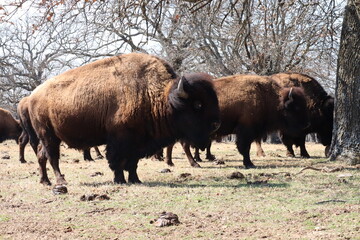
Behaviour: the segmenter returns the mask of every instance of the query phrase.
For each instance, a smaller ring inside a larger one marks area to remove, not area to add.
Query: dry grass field
[[[324,146],[307,142],[308,153],[314,157],[307,159],[285,157],[285,146],[264,144],[267,157],[255,157],[255,145],[250,153],[257,169],[245,170],[242,165],[242,158],[236,149],[234,143],[214,143],[212,152],[226,164],[219,165],[206,161],[200,163],[203,168],[191,168],[188,163],[179,144],[175,146],[173,158],[176,167],[170,167],[171,173],[161,173],[161,169],[168,168],[164,162],[142,159],[139,164],[138,172],[143,185],[116,185],[112,183],[113,175],[105,160],[86,162],[82,160],[82,154],[76,150],[62,148],[60,166],[68,183],[68,194],[54,195],[51,186],[40,186],[37,161],[30,147],[26,148],[27,164],[19,164],[17,146],[12,140],[0,144],[0,239],[173,239],[341,239],[360,239],[360,169],[356,166],[352,167],[344,165],[340,162],[327,162],[323,156]],[[180,225],[158,227],[153,222],[163,211],[172,212],[179,216]],[[90,194],[107,195],[109,199],[83,200],[81,196]],[[240,172],[246,177],[242,179],[230,179],[229,176],[236,171]],[[49,177],[54,183],[54,175],[49,165]],[[182,177],[184,172],[191,175]]]

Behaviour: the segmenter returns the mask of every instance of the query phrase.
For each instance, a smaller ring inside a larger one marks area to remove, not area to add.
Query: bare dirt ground
[[[81,152],[70,149],[62,148],[60,166],[68,182],[66,194],[54,195],[52,186],[44,186],[39,183],[38,165],[34,154],[28,146],[25,154],[28,163],[22,165],[18,160],[18,149],[14,142],[8,141],[0,144],[0,239],[360,239],[360,170],[358,166],[347,166],[340,162],[328,162],[323,153],[325,147],[312,143],[307,144],[308,151],[312,158],[308,159],[286,157],[284,145],[263,144],[267,157],[256,157],[252,148],[251,157],[258,168],[249,170],[243,168],[241,155],[237,152],[234,143],[214,143],[213,152],[219,160],[223,160],[224,164],[217,165],[213,162],[205,161],[200,164],[203,168],[194,168],[190,167],[180,146],[176,145],[173,156],[175,167],[169,167],[163,162],[142,159],[139,164],[138,172],[143,184],[138,185],[116,185],[112,183],[113,175],[105,160],[90,162],[83,161]],[[161,227],[156,226],[156,220],[163,211],[172,212],[178,215],[180,224],[171,226]],[[233,172],[240,172],[245,178],[229,178]],[[54,176],[49,165],[49,177],[54,183]],[[163,168],[169,168],[170,172],[162,173]]]

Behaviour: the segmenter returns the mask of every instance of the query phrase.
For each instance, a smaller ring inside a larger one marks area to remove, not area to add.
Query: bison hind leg
[[[39,145],[37,152],[37,156],[39,165],[40,175],[40,184],[41,184],[49,186],[51,185],[51,183],[48,177],[46,168],[47,158],[45,153],[41,145]]]
[[[60,144],[61,140],[55,136],[55,134],[50,130],[48,130],[45,135],[46,136],[42,136],[41,143],[42,148],[41,152],[45,151],[47,158],[48,158],[51,165],[56,178],[56,184],[59,185],[66,185],[67,181],[65,180],[64,176],[61,172],[59,165],[60,149]]]

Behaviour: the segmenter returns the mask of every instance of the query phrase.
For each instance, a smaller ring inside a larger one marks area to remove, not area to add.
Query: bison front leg
[[[127,162],[127,166],[126,169],[129,173],[128,180],[129,183],[134,183],[134,184],[138,183],[142,183],[139,179],[137,173],[137,171],[138,159],[136,160],[130,160]]]
[[[195,147],[194,156],[194,160],[197,162],[202,162],[203,161],[200,156],[200,149]]]
[[[212,161],[216,160],[215,154],[214,156],[211,152],[211,145],[212,145],[211,141],[206,149],[206,159],[210,160],[208,161]]]
[[[305,145],[305,141],[306,135],[302,135],[296,138],[295,139],[295,144],[300,147],[300,153],[301,157],[306,158],[310,158],[310,156],[307,151]]]
[[[125,184],[126,182],[123,171],[125,163],[125,159],[122,159],[120,153],[121,153],[120,148],[116,145],[118,145],[116,141],[112,139],[107,145],[106,150],[106,158],[107,158],[110,169],[114,172],[114,183],[121,184]]]
[[[173,144],[169,145],[166,149],[166,153],[165,162],[166,162],[168,166],[174,166],[174,163],[172,161],[172,152],[174,145],[175,144]]]
[[[237,134],[237,138],[236,143],[238,150],[243,156],[243,163],[246,169],[255,168],[255,166],[250,159],[250,147],[253,139],[249,136],[252,136],[244,130],[239,132],[241,132],[241,136],[240,134]]]
[[[185,153],[191,166],[194,167],[199,168],[201,167],[194,159],[191,153],[190,148],[190,144],[183,142],[185,143],[181,143]]]
[[[283,143],[286,147],[287,151],[286,156],[291,157],[295,157],[295,154],[292,146],[294,143],[293,138],[283,133],[281,135],[281,139]]]
[[[256,140],[255,143],[256,141],[257,155],[259,157],[264,157],[266,156],[262,148],[261,144],[261,140]]]
[[[122,169],[116,169],[118,170],[114,170],[114,183],[119,184],[125,184],[126,182],[123,171]]]

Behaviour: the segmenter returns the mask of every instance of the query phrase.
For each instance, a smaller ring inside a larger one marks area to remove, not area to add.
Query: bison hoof
[[[305,154],[300,156],[303,158],[310,158],[310,155],[309,154]]]
[[[260,152],[256,154],[258,157],[265,157],[266,156],[264,152]]]
[[[21,158],[20,163],[27,163],[27,161],[22,159]]]
[[[175,166],[174,163],[170,162],[172,163],[167,163],[168,166],[174,167]]]
[[[211,156],[206,156],[206,159],[210,161],[215,161],[216,159],[217,158],[213,155],[209,155]]]
[[[114,183],[117,184],[125,184],[128,183],[124,180],[114,179]]]
[[[142,182],[138,179],[134,179],[136,180],[129,180],[129,183],[134,184],[142,184]]]
[[[202,167],[198,164],[197,163],[190,165],[195,168],[200,168]]]
[[[252,169],[257,167],[255,165],[251,163],[252,164],[247,164],[245,165],[245,169]]]

